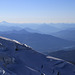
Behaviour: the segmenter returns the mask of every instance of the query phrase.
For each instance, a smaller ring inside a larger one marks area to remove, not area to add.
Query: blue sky
[[[0,22],[3,21],[5,21],[15,23],[75,23],[75,0],[0,0]]]

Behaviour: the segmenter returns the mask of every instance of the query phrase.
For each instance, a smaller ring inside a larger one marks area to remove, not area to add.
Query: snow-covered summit
[[[7,24],[9,23],[5,21],[1,21],[3,22],[0,22],[0,24]]]
[[[0,37],[0,47],[1,45],[0,50],[2,47],[4,51],[7,51],[11,53],[11,54],[15,52],[15,51],[22,50],[28,50],[33,49],[25,44],[22,44],[19,42],[15,40],[7,39],[9,38]]]
[[[75,75],[75,66],[72,64],[63,60],[49,56],[44,55],[33,50],[31,50],[33,49],[25,44],[22,44],[19,42],[15,40],[8,39],[3,37],[0,37],[0,75]]]

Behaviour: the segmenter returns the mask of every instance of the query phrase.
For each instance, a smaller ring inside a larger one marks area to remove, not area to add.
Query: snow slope
[[[3,37],[0,37],[0,75],[75,75],[75,66],[72,64],[63,60],[49,56],[47,56],[37,52],[30,47],[25,44],[22,44],[17,41],[8,39]]]

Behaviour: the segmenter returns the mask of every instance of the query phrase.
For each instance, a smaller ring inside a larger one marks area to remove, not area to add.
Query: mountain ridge
[[[21,42],[22,43],[26,43],[30,46],[34,48],[36,50],[45,52],[46,50],[50,51],[48,50],[57,50],[61,49],[65,47],[74,46],[75,44],[75,42],[67,41],[63,39],[58,38],[51,35],[43,34],[35,33],[31,33],[26,31],[26,32],[22,30],[20,31],[17,32],[19,33],[15,32],[10,32],[12,33],[8,32],[8,33],[5,32],[1,34],[0,32],[0,36],[3,36],[8,38],[17,40]],[[21,31],[22,31],[22,32],[21,33]],[[21,40],[21,38],[22,38],[22,39]]]
[[[66,40],[75,41],[75,28],[72,28],[64,30],[51,34],[54,36],[65,39]]]
[[[29,47],[18,42],[19,41],[15,41],[2,37],[0,37],[0,41],[1,45],[5,46],[7,51],[3,50],[1,51],[0,49],[0,66],[1,72],[0,70],[0,75],[60,75],[58,74],[65,75],[75,75],[74,69],[75,71],[75,66],[72,64],[68,62],[66,62],[63,60],[49,56],[47,56],[43,54],[39,53],[34,50],[33,50]],[[17,51],[16,49],[17,47]]]

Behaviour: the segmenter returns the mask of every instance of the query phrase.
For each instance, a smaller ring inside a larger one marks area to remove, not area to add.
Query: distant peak
[[[1,24],[5,24],[9,22],[3,21],[1,23],[0,21]]]

